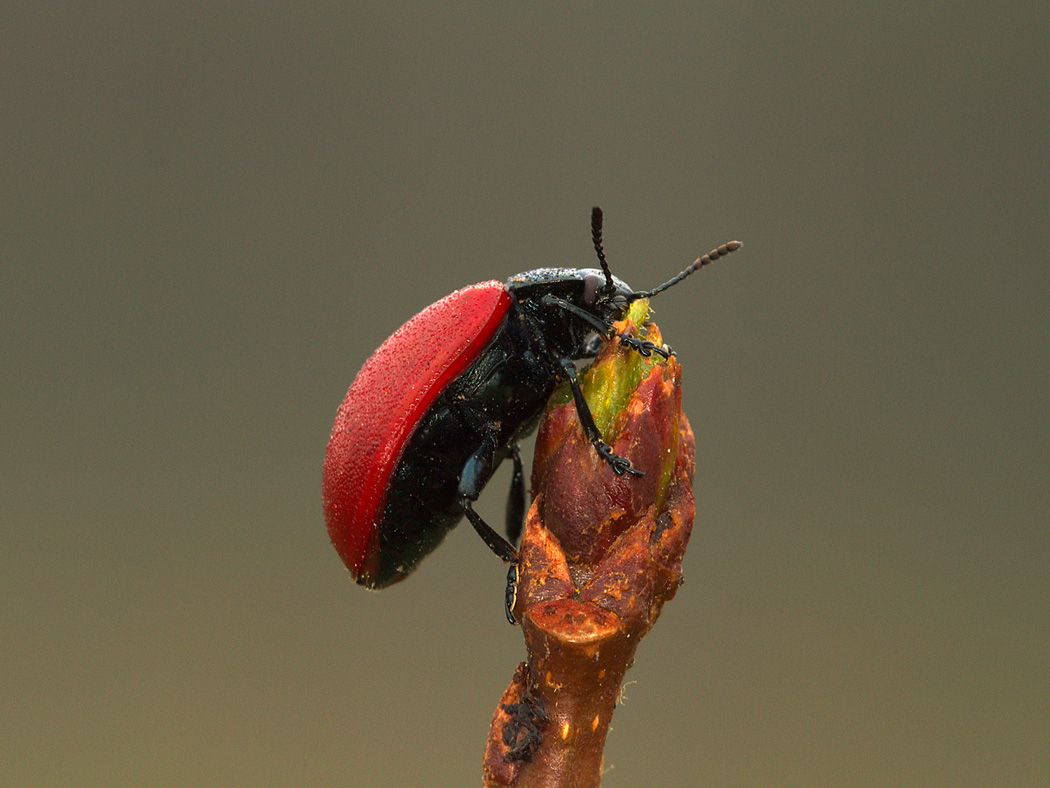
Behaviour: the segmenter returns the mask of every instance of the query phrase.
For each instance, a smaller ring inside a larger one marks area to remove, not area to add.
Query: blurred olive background
[[[0,27],[0,446],[0,786],[476,786],[490,716],[524,649],[501,612],[504,570],[468,528],[461,528],[404,584],[373,595],[351,584],[326,536],[320,505],[320,467],[334,412],[358,367],[386,336],[417,310],[462,285],[545,265],[592,266],[588,213],[594,203],[606,209],[606,248],[615,272],[638,288],[655,286],[716,244],[739,237],[746,249],[660,297],[656,317],[685,365],[685,404],[699,439],[698,514],[683,587],[639,652],[606,749],[606,786],[1045,786],[1050,784],[1050,307],[1050,53],[1046,4],[521,3],[8,3]],[[499,522],[509,475],[504,468],[484,497],[482,514]]]

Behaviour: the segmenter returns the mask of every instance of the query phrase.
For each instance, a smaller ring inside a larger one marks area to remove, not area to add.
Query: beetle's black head
[[[596,206],[592,211],[592,239],[601,269],[540,268],[515,275],[508,280],[507,289],[521,308],[537,321],[551,345],[564,354],[578,358],[582,348],[594,331],[607,336],[612,323],[623,318],[632,302],[643,298],[649,298],[673,286],[703,266],[740,248],[741,244],[736,241],[723,244],[697,260],[673,278],[651,290],[634,291],[624,282],[612,274],[604,253],[602,242],[602,210]]]

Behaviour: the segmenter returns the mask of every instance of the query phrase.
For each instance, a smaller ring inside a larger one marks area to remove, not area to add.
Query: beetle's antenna
[[[616,288],[613,282],[613,278],[603,250],[602,241],[602,235],[603,213],[600,207],[594,206],[592,210],[591,224],[592,228],[592,238],[595,250],[600,264],[606,278],[606,284],[599,289],[599,295],[605,295],[614,292]]]
[[[651,290],[636,292],[628,296],[629,301],[634,301],[643,298],[649,298],[673,286],[702,267],[741,248],[743,243],[737,241],[730,241],[707,253],[670,280]]]

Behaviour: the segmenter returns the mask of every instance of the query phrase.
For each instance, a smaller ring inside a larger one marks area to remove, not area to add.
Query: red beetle
[[[405,578],[465,514],[489,547],[507,563],[515,564],[517,555],[512,543],[520,532],[525,506],[524,482],[517,441],[533,430],[559,380],[569,382],[583,430],[598,452],[619,473],[642,474],[624,458],[614,455],[600,437],[577,380],[577,361],[594,358],[600,342],[616,335],[611,323],[621,318],[632,301],[662,292],[696,270],[741,246],[735,241],[718,247],[654,290],[636,292],[611,274],[601,246],[601,210],[592,212],[592,234],[601,269],[542,268],[513,276],[504,284],[493,280],[458,290],[417,314],[386,340],[361,368],[337,413],[324,462],[323,501],[329,536],[354,579],[368,588],[381,588]],[[495,532],[471,507],[495,469],[508,456],[515,466],[507,512],[508,541]],[[647,341],[622,335],[621,339],[644,355],[671,353]]]

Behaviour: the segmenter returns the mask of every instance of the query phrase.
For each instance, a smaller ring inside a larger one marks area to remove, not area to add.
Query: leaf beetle
[[[517,555],[515,546],[525,514],[524,476],[517,441],[533,430],[558,382],[568,382],[584,434],[617,474],[643,475],[604,443],[580,389],[576,366],[594,358],[601,342],[617,336],[642,355],[668,355],[673,351],[639,338],[616,334],[612,324],[622,317],[631,302],[660,293],[703,266],[741,247],[737,241],[722,244],[652,291],[635,291],[611,273],[602,246],[602,211],[596,207],[592,210],[592,238],[601,269],[540,268],[515,275],[505,283],[490,281],[463,288],[429,306],[398,329],[370,357],[354,379],[336,415],[323,466],[323,506],[329,536],[356,583],[375,590],[404,579],[465,515],[489,548],[509,565],[507,611],[510,621]],[[474,511],[472,505],[499,464],[509,457],[515,464],[507,509],[507,538],[502,537]]]

